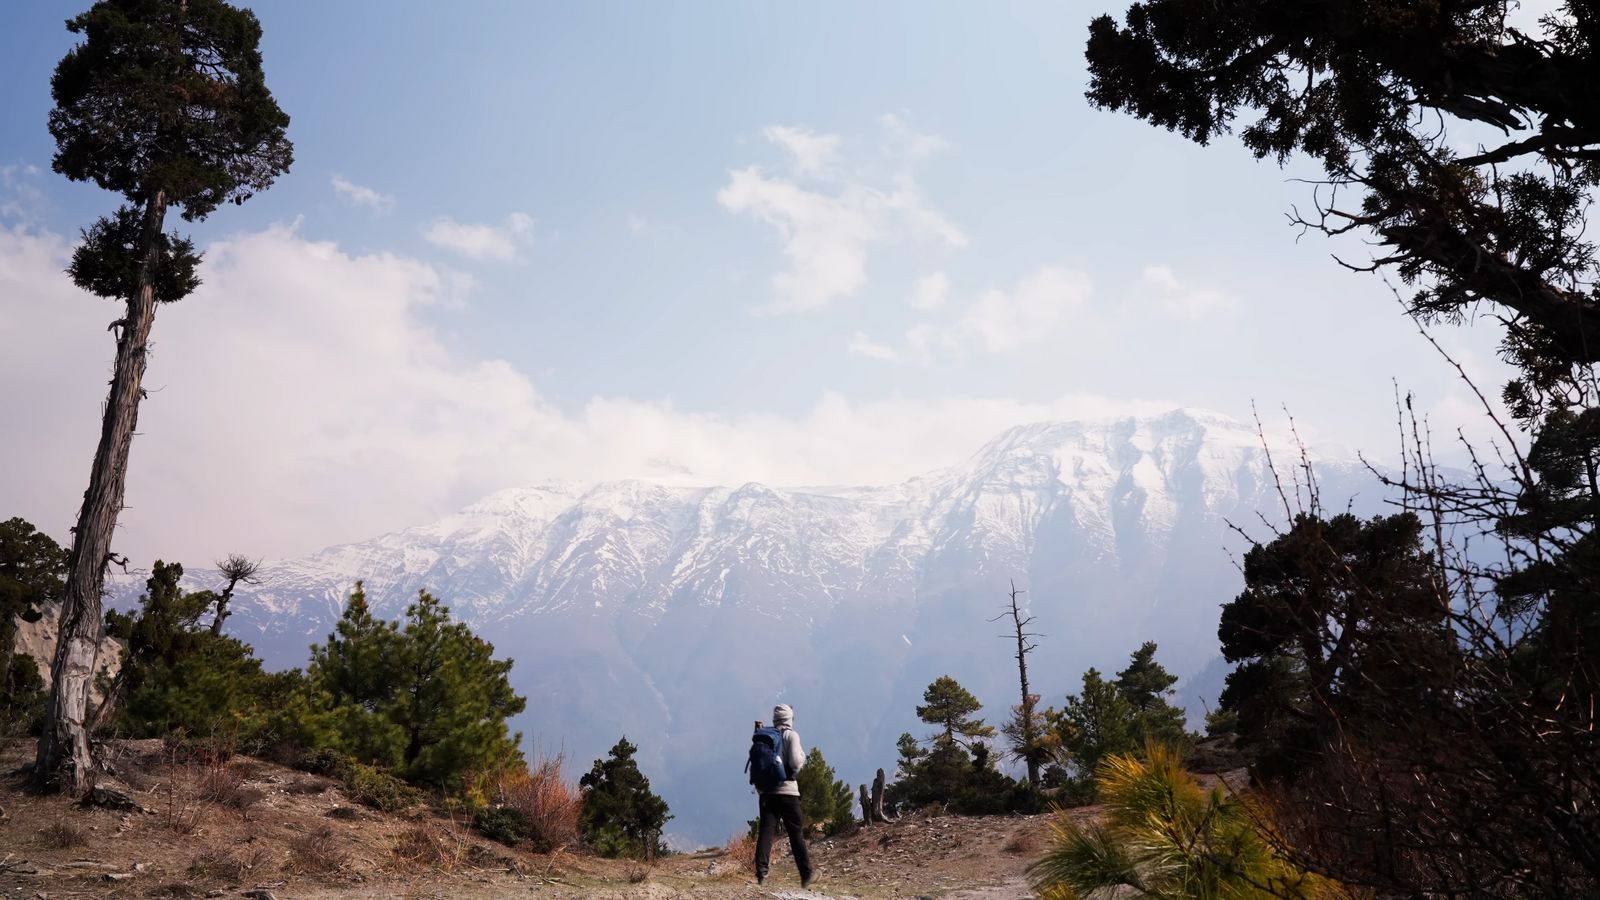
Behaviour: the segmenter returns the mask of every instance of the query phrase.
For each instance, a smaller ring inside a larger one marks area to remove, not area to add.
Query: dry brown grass
[[[410,866],[454,872],[465,866],[472,856],[472,850],[462,834],[454,827],[445,828],[424,824],[415,826],[401,833],[396,840],[394,854]]]
[[[272,868],[272,855],[265,847],[258,847],[246,853],[214,848],[203,850],[192,859],[185,872],[190,878],[207,882],[221,882],[236,886],[252,876],[258,878]]]
[[[629,884],[639,884],[645,882],[651,877],[654,867],[648,863],[637,861],[629,861],[625,866],[624,875]]]
[[[288,856],[285,868],[296,874],[314,876],[327,876],[344,869],[350,861],[350,855],[333,829],[327,825],[321,825],[291,839],[287,844]]]
[[[62,818],[40,829],[40,836],[45,846],[52,849],[66,849],[83,846],[88,843],[88,833],[83,827]]]
[[[541,756],[530,766],[500,775],[493,784],[493,797],[497,803],[515,810],[523,816],[530,830],[529,847],[538,852],[551,852],[576,844],[578,840],[578,821],[581,808],[581,794],[576,784],[563,776],[565,754],[559,753],[553,756]]]

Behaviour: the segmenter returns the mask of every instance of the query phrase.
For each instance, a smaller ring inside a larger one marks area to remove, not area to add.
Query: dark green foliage
[[[1206,737],[1218,737],[1223,735],[1236,734],[1238,729],[1238,716],[1235,711],[1218,708],[1207,711],[1205,718]]]
[[[43,683],[34,659],[14,652],[20,622],[38,622],[46,605],[60,596],[67,563],[67,552],[21,517],[0,522],[0,733],[33,732],[43,711]]]
[[[1229,675],[1221,707],[1236,714],[1242,746],[1256,754],[1265,772],[1289,774],[1333,736],[1343,714],[1360,712],[1368,703],[1403,701],[1420,705],[1435,704],[1440,686],[1418,675],[1428,671],[1436,681],[1452,670],[1456,649],[1446,618],[1448,608],[1430,558],[1421,544],[1421,522],[1410,513],[1364,520],[1345,513],[1327,520],[1305,515],[1297,517],[1290,530],[1270,543],[1252,548],[1244,557],[1245,590],[1223,609],[1219,633],[1225,658],[1239,666]]]
[[[335,749],[324,747],[306,751],[297,762],[297,768],[338,781],[351,801],[387,812],[399,812],[423,800],[422,792],[386,771],[365,764]]]
[[[580,778],[579,784],[583,797],[579,826],[583,841],[600,856],[652,859],[666,852],[662,837],[665,823],[672,818],[666,802],[651,791],[648,778],[640,771],[633,757],[638,749],[623,736],[605,758],[594,762],[592,769]]]
[[[995,731],[973,715],[983,707],[976,698],[950,676],[940,676],[924,692],[924,705],[917,707],[916,712],[921,721],[940,726],[943,741],[964,743],[973,738],[992,736]]]
[[[8,668],[4,694],[0,696],[0,737],[37,733],[42,723],[45,699],[45,683],[33,658],[25,654],[13,654]]]
[[[292,147],[285,134],[289,120],[266,88],[259,48],[262,30],[254,14],[217,0],[103,0],[66,23],[69,30],[84,37],[60,62],[50,84],[56,105],[48,125],[57,142],[54,170],[74,180],[90,180],[140,206],[160,191],[168,203],[183,206],[185,219],[201,220],[223,202],[239,203],[267,187],[292,163]]]
[[[528,840],[532,835],[533,831],[525,816],[515,808],[503,807],[487,807],[476,812],[473,821],[473,826],[490,839],[503,844],[514,847]]]
[[[991,736],[996,732],[975,715],[982,707],[973,695],[948,676],[942,676],[929,685],[917,713],[922,720],[942,728],[922,746],[911,734],[903,734],[898,742],[897,780],[886,789],[886,806],[905,813],[936,805],[957,813],[978,814],[1005,811],[1023,811],[1037,806],[1037,797],[1025,781],[1019,782],[996,771],[989,746],[979,738]]]
[[[144,215],[140,209],[123,205],[110,218],[104,217],[82,233],[83,240],[74,251],[68,272],[77,286],[98,296],[126,300],[139,290],[143,239]],[[153,285],[155,302],[175,302],[191,294],[200,284],[197,269],[200,259],[191,240],[174,233],[158,233],[156,247],[158,257]]]
[[[520,759],[520,735],[510,735],[505,721],[525,708],[527,700],[515,694],[508,681],[512,660],[494,660],[493,646],[475,635],[465,624],[450,621],[448,609],[424,591],[408,609],[394,660],[398,690],[386,714],[404,732],[403,771],[411,782],[443,786],[452,783],[458,775],[472,769],[485,769]]]
[[[1050,711],[1050,719],[1070,762],[1080,776],[1091,777],[1101,761],[1113,755],[1134,754],[1138,748],[1138,730],[1137,711],[1114,682],[1107,682],[1096,669],[1091,668],[1083,674],[1081,693],[1067,696],[1064,708],[1058,713]]]
[[[1173,705],[1170,700],[1174,693],[1173,687],[1179,679],[1166,671],[1155,659],[1157,644],[1146,641],[1131,657],[1129,666],[1117,675],[1116,687],[1133,709],[1136,745],[1142,746],[1152,741],[1182,749],[1191,739],[1186,726],[1186,712],[1181,708]]]
[[[796,776],[801,798],[802,822],[807,827],[820,826],[825,834],[832,835],[854,824],[853,795],[850,786],[842,780],[837,780],[835,771],[828,765],[819,748],[813,746],[807,755],[805,764]]]
[[[323,739],[364,763],[397,769],[410,782],[441,787],[452,786],[466,771],[485,770],[520,757],[520,737],[509,734],[505,721],[523,709],[526,701],[511,690],[508,675],[512,661],[493,659],[493,646],[474,635],[466,625],[449,620],[448,609],[425,591],[408,607],[404,626],[373,618],[359,584],[335,630],[325,644],[313,647],[308,678],[324,711],[318,725],[326,731]]]
[[[179,731],[196,736],[223,738],[255,751],[297,732],[295,715],[303,689],[301,672],[267,673],[248,644],[213,634],[198,621],[215,601],[211,591],[186,592],[181,589],[182,566],[156,561],[137,612],[107,614],[107,633],[123,642],[121,665],[114,679],[104,685],[105,707],[96,714],[100,727],[131,737],[156,737]]]
[[[1508,321],[1505,350],[1527,375],[1515,390],[1538,406],[1540,394],[1571,377],[1573,364],[1600,360],[1600,305],[1593,288],[1594,249],[1581,228],[1589,197],[1600,176],[1593,149],[1600,143],[1600,92],[1594,88],[1594,50],[1600,12],[1589,3],[1571,3],[1545,21],[1542,41],[1505,28],[1505,3],[1467,0],[1420,4],[1408,0],[1271,2],[1259,0],[1148,0],[1128,6],[1123,25],[1103,15],[1089,25],[1090,102],[1137,116],[1204,144],[1235,127],[1253,155],[1280,161],[1302,153],[1321,162],[1330,180],[1360,198],[1337,197],[1336,212],[1309,217],[1311,225],[1332,233],[1359,227],[1374,231],[1384,246],[1383,265],[1417,289],[1411,307],[1418,316],[1459,319],[1486,300]],[[1499,144],[1470,153],[1459,150],[1483,138],[1462,124],[1505,135]],[[1318,206],[1335,206],[1325,191]]]

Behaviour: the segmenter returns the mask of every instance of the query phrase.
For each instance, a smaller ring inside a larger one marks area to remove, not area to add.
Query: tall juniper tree
[[[93,769],[85,717],[103,624],[101,603],[105,571],[112,558],[111,540],[123,500],[130,445],[135,430],[156,304],[177,301],[197,288],[199,256],[188,239],[163,231],[167,212],[176,207],[188,222],[204,219],[223,202],[240,203],[271,184],[292,162],[292,146],[286,136],[288,119],[266,87],[258,45],[262,34],[256,15],[219,0],[102,0],[66,24],[84,39],[60,61],[50,84],[55,103],[48,126],[58,145],[52,168],[72,180],[93,182],[124,197],[127,204],[87,229],[68,270],[77,286],[126,305],[116,323],[116,361],[88,487],[75,525],[47,715],[33,772],[37,783],[78,792],[87,788]]]

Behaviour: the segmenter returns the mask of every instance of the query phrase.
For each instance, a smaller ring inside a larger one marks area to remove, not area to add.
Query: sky
[[[1116,3],[461,3],[257,2],[268,85],[290,117],[296,162],[272,189],[186,229],[206,252],[200,290],[160,310],[116,547],[142,566],[157,557],[197,564],[233,552],[279,559],[433,520],[496,490],[552,480],[639,478],[678,483],[858,484],[892,482],[960,461],[1007,427],[1042,420],[1146,414],[1182,406],[1281,419],[1285,407],[1319,452],[1393,454],[1397,384],[1443,435],[1482,426],[1476,398],[1420,336],[1382,280],[1340,269],[1330,253],[1361,261],[1372,248],[1297,234],[1285,214],[1310,202],[1309,167],[1256,162],[1230,137],[1205,148],[1084,101],[1087,21]],[[8,4],[0,23],[0,374],[6,438],[0,445],[0,516],[21,515],[64,542],[88,477],[114,345],[106,328],[119,308],[75,289],[62,272],[79,230],[116,207],[117,197],[51,172],[49,73],[74,40],[62,23],[86,3]],[[1491,396],[1505,378],[1488,321],[1435,334]]]

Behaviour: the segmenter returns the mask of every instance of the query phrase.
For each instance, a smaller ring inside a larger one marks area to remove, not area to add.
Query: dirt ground
[[[1048,816],[914,817],[811,843],[820,877],[811,891],[803,891],[786,850],[775,855],[768,886],[756,886],[748,857],[715,850],[671,856],[652,865],[599,859],[575,850],[536,855],[490,842],[468,829],[465,818],[422,807],[392,816],[354,805],[331,780],[241,756],[222,766],[176,760],[155,740],[113,744],[108,755],[118,780],[141,810],[83,809],[65,798],[25,793],[19,769],[31,756],[31,742],[0,749],[0,898],[248,897],[275,898],[398,897],[455,900],[512,896],[627,898],[931,898],[975,900],[1027,897],[1024,870],[1044,847]]]

